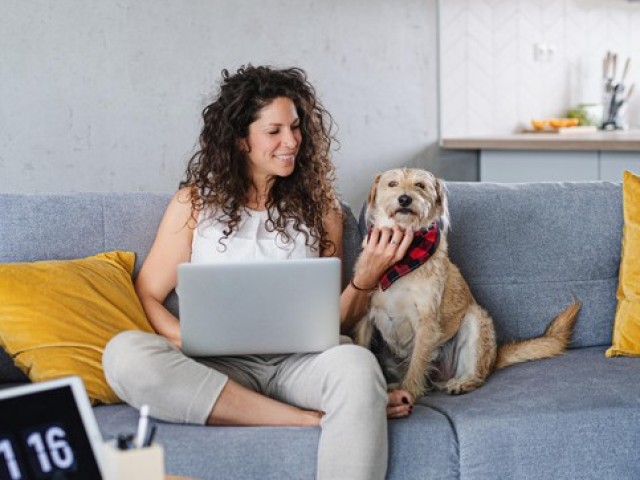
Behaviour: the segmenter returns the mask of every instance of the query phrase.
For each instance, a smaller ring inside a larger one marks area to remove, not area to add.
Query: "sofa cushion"
[[[640,424],[640,382],[636,381],[640,374],[640,363],[637,359],[625,358],[606,359],[603,346],[572,350],[562,357],[518,365],[494,373],[481,388],[463,396],[453,397],[439,393],[425,396],[419,401],[446,414],[456,431],[460,450],[460,479],[484,479],[511,478],[540,480],[563,478],[640,478],[640,464],[637,460],[640,443],[638,428]]]
[[[343,232],[343,247],[342,272],[343,288],[345,288],[353,274],[353,270],[361,249],[362,239],[357,221],[349,205],[342,202],[342,207],[344,215]]]
[[[109,250],[123,250],[137,252],[135,270],[139,269],[141,261],[147,254],[164,210],[170,199],[170,195],[142,193],[76,193],[68,194],[0,194],[0,263],[58,260],[85,257]],[[9,358],[0,347],[0,382],[13,382],[25,376],[17,373],[17,368],[3,364],[3,360]],[[172,298],[173,309],[177,312],[177,302]]]
[[[315,475],[320,429],[296,427],[220,427],[181,425],[158,422],[157,441],[164,446],[166,469],[169,474],[190,476],[198,478],[269,479],[312,479]],[[387,480],[401,480],[419,478],[458,479],[458,448],[455,436],[448,419],[440,413],[427,407],[417,405],[410,419],[389,420],[389,467]],[[99,426],[106,440],[115,438],[120,432],[134,432],[139,411],[125,405],[102,405],[94,408]]]
[[[35,382],[74,374],[82,377],[91,401],[108,403],[120,401],[107,384],[102,369],[102,352],[107,342],[118,332],[130,329],[152,331],[133,288],[131,277],[135,257],[133,253],[117,251],[76,260],[62,260],[0,264],[0,344],[12,357],[16,364]]]
[[[450,255],[462,272],[479,303],[494,317],[499,341],[533,337],[543,333],[549,321],[570,303],[572,293],[584,303],[570,344],[574,347],[610,345],[616,303],[615,290],[617,284],[622,230],[621,184],[596,182],[592,183],[474,184],[448,183],[451,215]]]
[[[623,199],[624,221],[622,255],[617,293],[618,303],[614,324],[613,341],[612,347],[606,353],[608,357],[623,355],[628,356],[640,356],[640,178],[625,170],[623,180]]]
[[[622,230],[622,190],[620,185],[608,182],[503,184],[447,182],[451,222],[449,237],[449,257],[458,266],[477,300],[494,318],[499,343],[541,335],[550,321],[570,303],[574,294],[583,304],[572,339],[571,347],[610,345],[616,302],[615,292],[617,284]]]

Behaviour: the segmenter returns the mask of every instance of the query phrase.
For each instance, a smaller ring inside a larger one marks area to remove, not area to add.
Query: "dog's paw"
[[[445,391],[451,395],[458,395],[467,393],[476,389],[480,387],[483,383],[483,381],[475,379],[458,379],[454,378],[443,384],[437,385],[440,389]]]

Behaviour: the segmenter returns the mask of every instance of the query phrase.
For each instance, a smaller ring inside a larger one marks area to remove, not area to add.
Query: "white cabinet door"
[[[480,181],[508,183],[558,181],[591,181],[599,179],[599,151],[572,151],[482,150],[480,154]]]

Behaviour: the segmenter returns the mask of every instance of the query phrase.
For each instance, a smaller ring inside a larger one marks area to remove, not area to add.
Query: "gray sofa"
[[[608,183],[517,184],[448,183],[451,216],[450,253],[468,281],[478,301],[494,316],[500,341],[540,335],[550,319],[570,302],[573,293],[584,303],[569,352],[563,357],[516,366],[493,374],[481,389],[460,397],[432,394],[420,399],[409,418],[389,421],[390,457],[388,473],[389,479],[640,479],[640,359],[606,359],[603,352],[610,343],[615,309],[622,222],[621,185]],[[169,196],[150,194],[75,194],[71,195],[0,195],[0,262],[83,257],[114,248],[138,252],[137,267],[147,253]],[[165,446],[167,472],[207,479],[313,479],[319,430],[312,428],[252,428],[188,426],[160,423],[157,440]],[[106,438],[135,426],[137,412],[126,405],[95,406],[95,415]],[[345,271],[351,270],[360,240],[357,222],[349,209],[345,234]],[[0,377],[5,386],[26,380],[0,351]],[[168,302],[175,310],[175,297]]]

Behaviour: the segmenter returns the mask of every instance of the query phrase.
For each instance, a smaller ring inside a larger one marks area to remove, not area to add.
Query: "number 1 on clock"
[[[20,480],[23,478],[19,466],[11,441],[7,438],[0,438],[0,456],[4,462],[9,475],[9,480]]]

